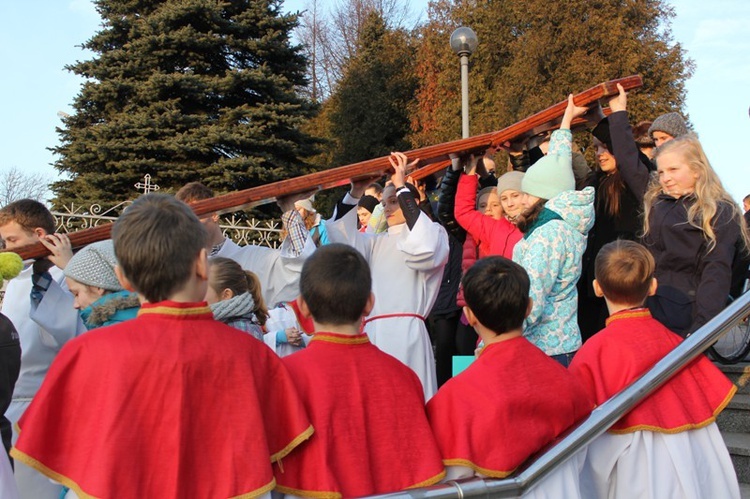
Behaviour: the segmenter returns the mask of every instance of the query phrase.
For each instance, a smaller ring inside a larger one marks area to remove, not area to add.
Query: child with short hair
[[[589,414],[593,406],[580,383],[561,366],[523,336],[522,326],[532,307],[529,274],[519,265],[499,255],[479,259],[465,274],[462,281],[466,303],[464,311],[469,322],[475,329],[485,344],[478,357],[465,371],[449,380],[427,404],[427,412],[447,470],[447,480],[475,476],[503,478],[509,475],[532,455],[561,435],[565,430]],[[544,497],[579,497],[578,475],[584,456],[577,454],[531,491],[530,496],[553,493]]]
[[[435,362],[432,346],[425,324],[425,320],[437,299],[445,266],[449,256],[449,244],[447,232],[441,225],[433,222],[419,207],[419,191],[406,181],[407,157],[402,153],[393,153],[388,159],[394,168],[390,183],[383,191],[384,212],[388,225],[387,232],[376,234],[358,232],[356,212],[353,208],[363,194],[366,180],[354,181],[350,190],[336,209],[336,216],[327,222],[328,234],[331,241],[352,245],[364,255],[370,265],[373,278],[373,291],[378,298],[370,316],[365,320],[364,330],[377,347],[400,360],[414,370],[422,383],[426,399],[430,398],[437,389]],[[349,211],[338,217],[348,207]]]
[[[233,260],[222,257],[215,257],[209,260],[208,277],[208,287],[205,299],[212,311],[215,319],[245,332],[263,342],[264,328],[269,313],[262,296],[260,280],[253,272],[243,270],[239,264]]]
[[[312,434],[312,429],[288,373],[270,350],[248,335],[215,320],[204,300],[207,284],[206,232],[188,206],[164,194],[148,194],[137,199],[115,223],[112,231],[120,281],[126,289],[136,290],[145,302],[137,318],[86,333],[68,343],[59,354],[37,396],[20,421],[20,437],[11,455],[84,497],[160,498],[260,496],[269,494],[274,485],[271,463],[281,459]]]
[[[589,446],[583,483],[590,487],[588,497],[659,499],[664,497],[697,498],[739,498],[739,488],[730,457],[715,421],[737,389],[705,356],[700,356],[635,407]],[[604,246],[596,257],[594,290],[606,300],[610,315],[606,327],[583,345],[569,367],[570,372],[580,380],[593,400],[600,405],[629,385],[652,367],[681,342],[681,338],[652,317],[644,304],[647,297],[655,293],[657,286],[654,258],[645,247],[632,241],[618,240]]]
[[[386,231],[388,226],[384,212],[384,207],[382,203],[383,193],[384,188],[379,182],[372,182],[364,189],[364,195],[373,197],[379,202],[375,206],[371,216],[368,220],[368,225],[365,232],[374,233],[380,233]]]
[[[353,248],[340,243],[320,247],[306,262],[301,273],[299,307],[304,315],[312,318],[316,332],[307,348],[283,359],[296,385],[317,432],[312,438],[275,468],[278,491],[300,497],[358,497],[435,484],[445,475],[440,455],[426,417],[420,380],[409,368],[376,347],[361,330],[362,320],[373,308],[375,298],[371,291],[371,276],[368,262]]]

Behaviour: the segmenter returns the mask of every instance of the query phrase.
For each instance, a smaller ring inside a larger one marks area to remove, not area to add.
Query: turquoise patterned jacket
[[[581,275],[583,253],[586,247],[587,235],[594,222],[594,188],[588,187],[581,191],[565,191],[546,202],[545,207],[559,215],[561,219],[552,219],[535,229],[529,236],[518,242],[514,249],[513,260],[525,268],[529,275],[531,283],[530,295],[533,300],[532,310],[524,325],[524,335],[549,356],[576,351],[581,345],[581,337],[577,322],[577,306],[578,298],[576,285]],[[549,152],[570,156],[570,146],[572,138],[568,130],[553,132]]]

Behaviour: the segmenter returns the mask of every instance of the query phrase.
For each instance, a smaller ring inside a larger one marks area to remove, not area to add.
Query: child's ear
[[[478,320],[473,312],[468,306],[464,306],[463,309],[464,315],[466,316],[467,320],[469,326],[474,327],[478,324]]]
[[[526,318],[530,315],[533,308],[533,298],[529,297],[527,307],[524,318]]]
[[[375,299],[375,295],[371,292],[369,296],[364,309],[363,310],[362,316],[364,317],[369,315],[374,307]]]
[[[208,267],[207,252],[206,248],[202,248],[196,260],[195,265],[195,274],[203,281],[208,281]]]
[[[227,288],[225,288],[221,293],[221,301],[222,301],[230,299],[234,297],[234,293],[231,289]]]
[[[658,282],[657,280],[654,276],[649,287],[648,295],[646,296],[654,296],[656,292],[658,287]]]
[[[298,308],[299,308],[300,312],[304,318],[309,319],[313,318],[312,317],[310,310],[306,302],[302,297],[303,296],[299,295],[296,300]]]
[[[131,292],[135,292],[134,288],[127,277],[124,274],[124,273],[119,265],[116,265],[114,269],[117,278],[121,286],[126,290]]]
[[[594,279],[592,285],[593,283],[593,287],[595,295],[596,296],[603,299],[604,295],[603,290],[596,279]]]

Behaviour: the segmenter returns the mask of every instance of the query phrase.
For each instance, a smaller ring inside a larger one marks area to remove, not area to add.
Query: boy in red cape
[[[551,442],[572,425],[589,414],[593,406],[579,382],[562,366],[522,336],[522,325],[532,306],[529,290],[529,277],[521,266],[503,257],[494,256],[481,259],[468,270],[462,280],[466,304],[464,313],[485,344],[476,361],[465,371],[448,381],[427,404],[428,416],[442,453],[448,480],[475,476],[503,478],[509,475],[533,454]],[[524,496],[579,498],[579,470],[583,463],[583,455],[579,452]]]
[[[316,430],[316,434],[276,466],[277,491],[293,496],[323,498],[351,497],[385,493],[437,483],[444,475],[443,465],[425,413],[422,385],[414,372],[399,361],[375,347],[361,331],[362,318],[370,312],[374,303],[369,266],[362,255],[353,248],[342,244],[330,244],[319,248],[305,263],[301,272],[299,306],[302,314],[314,320],[315,333],[307,348],[282,359],[293,378]]]
[[[271,463],[282,458],[312,434],[312,428],[285,367],[267,347],[250,336],[214,320],[203,298],[207,287],[206,232],[188,206],[167,195],[150,194],[137,199],[115,223],[112,233],[119,266],[115,269],[124,287],[138,292],[144,302],[136,319],[89,332],[67,343],[53,363],[43,385],[19,423],[21,433],[12,456],[72,489],[79,497],[118,498],[213,498],[269,496],[275,484]]]
[[[623,417],[589,446],[582,482],[591,488],[586,495],[593,497],[659,499],[666,497],[695,498],[739,498],[739,487],[729,454],[714,420],[736,392],[736,387],[704,356],[700,356]],[[632,241],[620,240],[604,245],[596,257],[593,287],[597,296],[604,297],[610,314],[605,328],[587,341],[574,358],[569,369],[582,383],[594,401],[601,404],[636,380],[678,345],[683,340],[652,317],[644,304],[647,297],[655,293],[657,286],[654,258],[646,248]]]

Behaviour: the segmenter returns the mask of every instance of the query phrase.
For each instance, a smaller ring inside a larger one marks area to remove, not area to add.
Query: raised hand
[[[389,161],[394,170],[394,172],[391,177],[391,181],[396,189],[399,189],[405,185],[405,179],[407,170],[412,169],[417,166],[420,160],[416,159],[410,163],[409,163],[406,155],[400,152],[393,152],[389,157]]]
[[[72,246],[68,237],[66,234],[58,233],[48,234],[40,238],[40,242],[52,253],[46,258],[60,269],[64,269],[67,264],[73,256]]]
[[[589,109],[588,107],[577,106],[574,102],[573,94],[569,94],[568,99],[568,103],[564,114],[562,120],[561,124],[560,129],[570,129],[570,127],[572,120],[587,113]]]
[[[618,83],[617,85],[618,91],[618,95],[613,96],[609,101],[609,106],[612,112],[625,111],[627,110],[627,95],[622,85]]]

